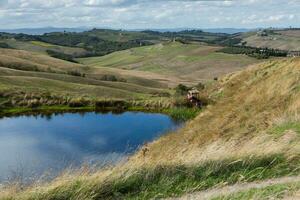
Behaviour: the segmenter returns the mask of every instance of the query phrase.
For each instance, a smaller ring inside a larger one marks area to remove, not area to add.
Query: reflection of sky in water
[[[122,158],[125,154],[130,153],[145,142],[150,141],[167,131],[177,126],[168,116],[160,114],[126,112],[122,114],[117,115],[109,113],[105,114],[88,113],[84,114],[73,114],[53,115],[50,117],[43,117],[25,116],[0,119],[0,182],[10,176],[14,176],[14,172],[27,176],[34,174],[40,174],[46,171],[58,172],[71,165],[77,166],[83,163],[92,163],[94,164],[118,160]]]

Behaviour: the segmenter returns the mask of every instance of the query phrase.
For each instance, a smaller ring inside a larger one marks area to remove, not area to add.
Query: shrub
[[[175,94],[178,95],[186,95],[187,93],[190,89],[190,88],[182,84],[180,84],[175,88],[176,92]]]
[[[115,82],[119,80],[115,77],[117,76],[111,75],[103,75],[101,78],[101,80],[106,81],[110,81]]]
[[[11,46],[6,43],[0,42],[0,48],[13,48]]]
[[[82,107],[90,105],[90,101],[86,99],[82,98],[76,98],[78,99],[73,99],[70,101],[69,101],[68,105],[71,107]]]
[[[121,109],[126,109],[124,108],[128,107],[128,103],[126,101],[122,100],[99,100],[95,102],[95,105],[96,109],[114,108]]]
[[[83,73],[78,72],[80,71],[74,70],[72,71],[68,71],[67,74],[74,76],[86,77],[85,76],[85,74]]]
[[[66,54],[61,52],[50,50],[45,51],[52,57],[68,61],[72,62],[77,63],[77,61],[75,61],[72,55]]]

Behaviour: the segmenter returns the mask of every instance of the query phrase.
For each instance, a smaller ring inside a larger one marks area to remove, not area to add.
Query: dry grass
[[[148,145],[149,152],[145,159],[139,152],[131,161],[133,166],[146,165],[155,165],[159,163],[179,163],[192,164],[201,162],[207,160],[217,160],[221,158],[237,157],[254,154],[256,155],[276,153],[277,152],[297,152],[299,149],[299,139],[298,135],[291,132],[279,138],[275,138],[266,131],[274,126],[274,122],[279,118],[289,116],[298,116],[294,113],[300,113],[300,59],[286,59],[281,61],[272,61],[262,64],[253,66],[244,71],[229,75],[223,78],[218,85],[210,92],[219,94],[223,95],[215,95],[219,99],[215,105],[209,107],[195,119],[178,132],[167,135]]]
[[[264,37],[256,35],[256,33],[252,33],[252,34],[247,33],[243,35],[244,37],[243,41],[247,42],[248,47],[249,46],[258,47],[266,48],[265,47],[284,50],[298,51],[300,50],[299,46],[300,42],[300,34],[299,30],[289,30],[285,31],[278,31],[274,32],[277,34],[269,34],[268,36],[264,36]]]

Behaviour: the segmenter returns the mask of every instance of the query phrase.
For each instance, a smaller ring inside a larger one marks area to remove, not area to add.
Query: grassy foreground
[[[109,177],[104,177],[100,174],[91,176],[87,175],[74,177],[70,180],[59,180],[46,187],[39,187],[28,191],[22,192],[15,196],[2,196],[4,200],[13,199],[36,199],[51,200],[84,199],[148,199],[179,196],[187,192],[192,192],[207,189],[219,185],[228,185],[236,183],[247,182],[285,176],[296,175],[300,173],[299,166],[300,162],[299,158],[288,159],[281,155],[271,155],[262,157],[250,157],[236,160],[234,159],[206,162],[198,165],[192,166],[176,165],[178,166],[157,166],[153,168],[142,168],[137,170],[119,171],[112,171]]]

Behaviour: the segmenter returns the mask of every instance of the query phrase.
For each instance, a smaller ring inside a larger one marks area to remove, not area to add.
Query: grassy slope
[[[68,47],[56,45],[51,44],[38,41],[18,41],[14,39],[2,39],[0,42],[6,43],[7,44],[13,48],[15,49],[28,51],[40,53],[47,54],[46,51],[48,50],[52,50],[60,52],[71,55],[78,56],[86,54],[87,52],[85,49],[81,48]]]
[[[79,64],[72,63],[57,59],[42,54],[19,50],[5,49],[0,49],[0,95],[9,96],[10,99],[17,95],[19,100],[24,99],[20,96],[28,94],[35,94],[38,96],[42,94],[48,93],[62,97],[71,97],[75,98],[86,97],[90,99],[142,99],[154,97],[160,94],[164,94],[168,93],[166,85],[158,81],[149,79],[142,76],[137,76],[129,74],[124,75],[118,70],[112,70],[89,67]],[[127,82],[120,82],[102,81],[101,77],[108,74],[113,75],[119,78],[125,78]],[[84,77],[67,75],[71,71],[77,71],[87,75]]]
[[[294,124],[299,122],[299,118],[298,114],[300,107],[300,59],[287,59],[278,61],[271,61],[251,67],[241,72],[226,76],[209,93],[212,98],[219,99],[216,104],[210,107],[193,121],[180,131],[163,137],[149,146],[149,154],[146,159],[142,163],[154,164],[163,162],[170,163],[174,163],[183,162],[188,164],[200,162],[204,160],[255,154],[268,154],[282,152],[284,148],[286,152],[297,152],[299,145],[297,146],[299,127]],[[287,147],[288,143],[291,142],[296,145]],[[137,162],[141,161],[137,155]],[[284,132],[287,130],[292,130],[289,132]]]
[[[246,41],[248,46],[259,47],[265,47],[284,50],[300,51],[300,31],[298,30],[289,30],[285,31],[276,31],[275,34],[268,34],[270,35],[264,37],[260,36],[259,36],[255,33],[250,34],[248,33],[242,35],[243,39],[243,41]]]
[[[177,132],[169,134],[146,146],[148,150],[145,155],[141,151],[136,154],[126,163],[116,168],[89,175],[83,174],[76,176],[61,177],[49,185],[29,189],[16,195],[14,190],[3,192],[3,197],[13,196],[17,199],[147,199],[179,195],[183,193],[207,189],[215,186],[254,181],[299,174],[299,167],[300,161],[299,157],[300,141],[298,125],[300,121],[298,114],[300,110],[300,59],[287,59],[279,61],[271,61],[251,67],[247,70],[229,75],[220,80],[219,83],[208,88],[210,96],[216,101],[215,105],[210,106],[195,119]]]
[[[0,65],[4,67],[23,70],[30,71],[47,71],[62,72],[66,72],[70,70],[74,69],[83,70],[87,68],[82,65],[68,62],[58,59],[53,58],[49,56],[38,53],[35,53],[27,51],[20,50],[6,49],[1,49],[0,47]]]
[[[158,44],[153,46],[141,47],[113,53],[102,57],[96,57],[79,59],[80,62],[87,65],[95,67],[105,67],[123,69],[135,71],[151,72],[155,74],[165,75],[170,77],[179,79],[183,82],[192,82],[196,83],[204,79],[211,79],[230,72],[242,69],[246,66],[252,63],[259,62],[255,59],[242,55],[233,55],[214,52],[221,48],[219,47],[210,46],[195,44],[183,44],[175,42],[176,43],[170,43]]]

